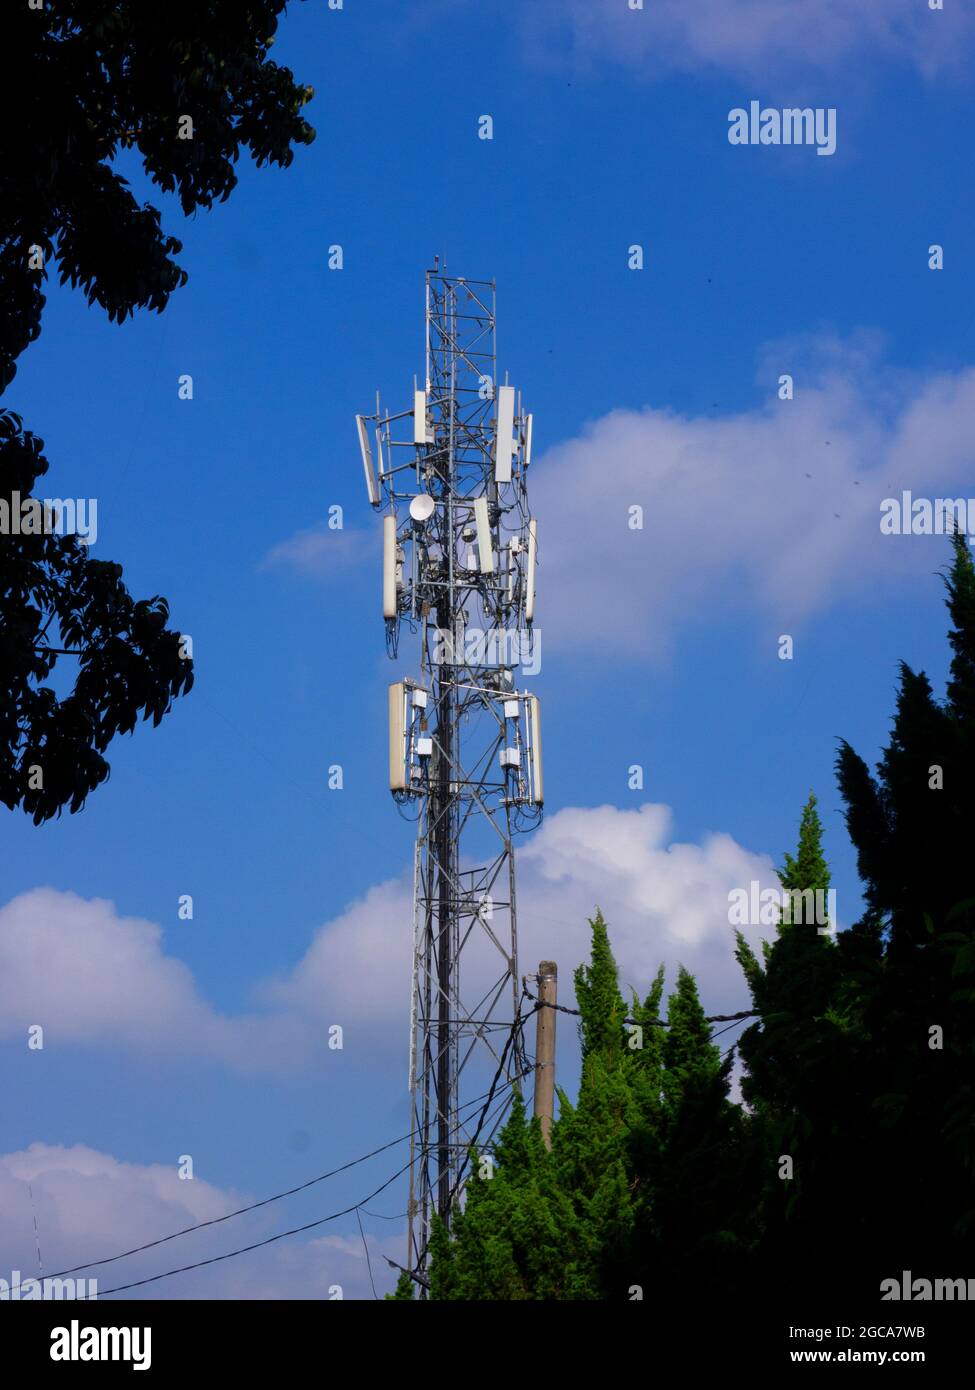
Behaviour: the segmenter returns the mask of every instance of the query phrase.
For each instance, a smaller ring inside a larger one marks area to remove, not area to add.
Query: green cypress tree
[[[677,986],[668,1001],[668,1026],[663,1051],[663,1124],[660,1162],[655,1173],[654,1196],[659,1262],[671,1284],[690,1279],[698,1288],[708,1283],[715,1288],[727,1278],[730,1258],[739,1256],[743,1248],[743,1230],[748,1212],[748,1179],[742,1171],[742,1121],[739,1109],[729,1099],[729,1076],[733,1062],[732,1047],[723,1052],[712,1039],[693,975],[681,966]]]
[[[454,1211],[450,1236],[440,1222],[431,1241],[431,1298],[473,1301],[578,1300],[596,1296],[587,1274],[589,1253],[581,1238],[571,1198],[558,1187],[553,1161],[544,1145],[537,1120],[529,1120],[520,1094],[513,1097],[511,1112],[488,1163],[475,1155],[465,1189],[466,1205]]]
[[[801,816],[798,847],[796,856],[785,853],[783,867],[779,872],[779,879],[786,892],[803,894],[809,892],[826,894],[830,887],[830,873],[822,848],[822,825],[817,809],[817,802],[814,794],[810,793]],[[796,922],[796,914],[786,912],[784,926]]]
[[[394,1292],[384,1295],[387,1301],[414,1300],[414,1282],[408,1271],[402,1270],[398,1278]]]
[[[574,978],[579,1013],[582,1063],[578,1101],[574,1107],[563,1106],[552,1133],[552,1156],[560,1190],[570,1196],[584,1281],[594,1297],[622,1296],[635,1221],[628,1164],[631,1136],[641,1119],[637,1080],[646,1071],[638,1049],[629,1048],[633,1037],[624,1030],[625,1007],[618,983],[618,972],[603,914],[598,910],[591,920],[591,960],[577,969]],[[647,1003],[655,1012],[660,992],[652,990]]]
[[[618,985],[618,972],[609,941],[608,930],[601,911],[597,909],[596,916],[588,921],[591,931],[591,956],[589,965],[579,965],[574,974],[575,993],[580,1014],[580,1033],[583,1065],[594,1052],[618,1051],[623,1041],[622,1024],[625,1016],[625,1006]]]
[[[740,1049],[748,1067],[742,1086],[764,1149],[765,1191],[760,1223],[763,1254],[771,1270],[804,1271],[812,1279],[875,1278],[878,1268],[943,1267],[960,1258],[975,1226],[972,1150],[975,1055],[975,931],[971,848],[975,823],[975,785],[972,762],[975,673],[975,574],[967,545],[957,535],[947,586],[952,657],[947,699],[940,704],[927,677],[903,664],[891,734],[874,774],[846,742],[841,742],[836,770],[867,903],[861,920],[832,940],[802,925],[780,930],[762,967],[740,939],[738,953],[762,1020],[743,1035]],[[817,853],[818,827],[809,822],[812,837],[786,865],[782,881],[801,888],[824,880]],[[777,1166],[786,1156],[795,1175],[781,1181]]]
[[[833,935],[820,933],[820,924],[803,911],[777,923],[775,941],[765,944],[761,965],[740,932],[736,933],[738,957],[761,1020],[742,1031],[738,1048],[746,1067],[741,1090],[751,1109],[745,1140],[754,1179],[754,1237],[770,1263],[787,1260],[800,1267],[806,1257],[800,1218],[808,1216],[808,1228],[815,1239],[817,1214],[807,1195],[815,1191],[821,1164],[829,1172],[832,1152],[827,1136],[846,1126],[849,1116],[839,1120],[829,1074],[837,1059],[848,1022],[837,1011],[837,994],[842,971]],[[802,811],[796,854],[786,853],[779,875],[783,888],[794,894],[829,893],[830,874],[822,844],[822,827],[815,796],[811,793]],[[783,1159],[792,1164],[793,1177],[784,1177]]]
[[[860,1108],[871,1120],[862,1148],[873,1178],[858,1185],[865,1238],[891,1259],[937,1262],[960,1257],[975,1226],[975,1177],[971,1139],[975,1124],[975,898],[972,847],[975,836],[975,661],[975,570],[966,540],[958,533],[952,538],[953,560],[946,582],[951,658],[946,701],[939,703],[926,676],[903,666],[891,736],[873,777],[847,743],[841,744],[837,771],[869,909],[857,935],[863,943],[876,943],[872,973],[864,975],[863,1021],[871,1043],[859,1066],[846,1067],[845,1090],[857,1086]],[[894,1208],[902,1210],[895,1236],[884,1214]],[[904,1193],[910,1188],[915,1195],[905,1208]]]
[[[953,652],[947,689],[947,704],[952,715],[962,726],[967,733],[969,746],[975,729],[975,562],[965,537],[956,533],[952,540],[954,554],[951,571],[945,578],[949,612],[952,622],[948,637]]]

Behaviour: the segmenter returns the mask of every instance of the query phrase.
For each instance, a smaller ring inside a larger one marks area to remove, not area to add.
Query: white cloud
[[[688,416],[664,408],[618,409],[589,423],[580,435],[549,448],[533,467],[530,501],[539,523],[538,617],[545,652],[591,656],[593,648],[639,658],[665,655],[679,626],[746,616],[773,640],[836,602],[916,581],[948,559],[943,537],[888,537],[880,533],[881,502],[908,489],[917,497],[967,496],[972,488],[970,439],[975,435],[975,368],[924,376],[882,365],[880,335],[863,331],[848,338],[806,336],[766,345],[758,376],[766,392],[765,405],[733,414]],[[271,552],[267,562],[286,563],[308,575],[325,576],[376,557],[377,532],[302,532]],[[793,376],[795,399],[778,399],[779,376]],[[630,508],[643,508],[643,529],[629,529]]]
[[[571,1003],[571,971],[589,955],[588,919],[599,905],[607,921],[622,977],[643,992],[661,963],[667,964],[671,983],[678,961],[695,973],[708,1008],[720,1012],[748,1006],[747,992],[733,953],[733,930],[728,921],[728,893],[757,879],[766,888],[779,884],[770,857],[745,850],[725,833],[708,834],[701,845],[671,841],[672,815],[667,806],[648,804],[632,811],[609,806],[565,809],[553,814],[518,852],[518,905],[520,970],[530,974],[541,959],[556,959],[562,970],[564,990]],[[348,1033],[377,1048],[405,1046],[410,968],[411,886],[406,877],[380,885],[335,920],[323,926],[291,978],[275,988],[276,1003],[324,1011],[325,1017],[345,1020]],[[476,998],[488,982],[491,952],[476,958],[464,981],[465,999]]]
[[[734,0],[644,0],[643,9],[632,9],[625,0],[535,0],[521,19],[536,62],[552,62],[553,32],[562,31],[574,62],[587,66],[608,62],[622,65],[644,75],[715,70],[765,79],[783,74],[828,71],[853,61],[887,60],[914,65],[927,78],[954,69],[963,70],[975,31],[972,14],[965,6],[948,2],[943,11],[931,11],[924,0]]]
[[[523,970],[544,957],[556,959],[563,968],[563,989],[568,991],[571,968],[589,957],[589,933],[586,921],[598,904],[606,920],[622,978],[642,994],[661,963],[667,967],[668,983],[673,983],[678,962],[695,974],[708,1011],[747,1006],[747,994],[733,952],[733,929],[728,922],[728,892],[757,880],[768,888],[779,883],[770,857],[746,850],[726,833],[708,833],[700,845],[672,840],[672,812],[664,805],[646,804],[635,810],[621,810],[612,806],[561,811],[549,818],[519,857],[523,871],[519,891],[520,914],[519,931],[523,950],[530,953]],[[747,933],[754,941],[762,932]]]
[[[307,1027],[293,1017],[262,1018],[256,1015],[231,1018],[217,1012],[200,995],[187,965],[162,951],[162,928],[147,920],[118,915],[112,903],[40,887],[17,897],[0,909],[0,1034],[27,1038],[27,1029],[38,1024],[44,1029],[44,1047],[54,1050],[74,1043],[101,1042],[147,1052],[210,1057],[245,1070],[276,1069],[306,1055],[310,1043]]]
[[[253,1200],[245,1194],[217,1188],[199,1177],[181,1181],[174,1166],[134,1164],[81,1145],[65,1147],[36,1143],[23,1150],[0,1156],[0,1245],[7,1263],[0,1275],[9,1284],[16,1269],[24,1279],[40,1277],[33,1227],[36,1214],[44,1270],[49,1275],[84,1261],[112,1256],[190,1225],[219,1218]],[[140,1298],[329,1299],[332,1286],[341,1286],[344,1299],[372,1297],[361,1239],[355,1226],[346,1232],[344,1217],[338,1230],[325,1226],[318,1237],[290,1237],[257,1251],[135,1289],[123,1296]],[[295,1215],[294,1203],[282,1202],[117,1262],[77,1272],[76,1279],[95,1279],[101,1291],[238,1248],[315,1217]],[[406,1237],[397,1230],[380,1238],[368,1236],[379,1295],[394,1283],[382,1254],[401,1261]],[[321,1212],[342,1205],[324,1183],[315,1204]]]
[[[406,1046],[405,1017],[407,1011],[412,949],[412,885],[404,877],[373,886],[366,894],[317,931],[310,947],[293,973],[264,987],[267,996],[277,1007],[322,1017],[325,1022],[343,1025],[345,1046],[369,1045],[370,1039],[395,1036]]]
[[[687,417],[662,409],[616,410],[592,423],[580,437],[552,447],[538,463],[532,485],[532,508],[539,521],[539,620],[548,651],[601,648],[639,657],[664,652],[681,623],[714,621],[743,611],[777,635],[840,599],[926,574],[949,558],[943,537],[882,536],[880,502],[907,489],[929,498],[971,493],[971,439],[975,429],[975,368],[922,380],[878,369],[868,339],[847,346],[828,341],[781,344],[767,353],[768,405],[723,418]],[[795,400],[778,400],[778,376],[787,372],[795,377]],[[643,507],[643,529],[629,529],[630,507]]]
[[[269,550],[262,561],[262,568],[286,566],[303,575],[314,578],[326,577],[355,568],[376,554],[378,547],[378,529],[349,529],[333,530],[323,523],[316,526],[301,530]]]
[[[269,1032],[290,1028],[306,1037],[338,1020],[346,1028],[346,1048],[365,1066],[382,1057],[386,1087],[391,1057],[405,1055],[411,928],[410,883],[406,876],[377,886],[320,929],[292,974],[263,988],[277,1012],[273,1030],[263,1029],[259,1018],[222,1018],[201,1000],[187,966],[162,954],[160,928],[139,919],[119,917],[110,904],[44,889],[16,898],[0,912],[0,1016],[11,1020],[10,1032],[48,1017],[49,1037],[62,1041],[121,1041],[128,1048],[172,1051],[174,1037],[193,1043],[194,1051],[240,1065],[242,1047],[259,1048]],[[560,999],[572,1004],[572,969],[589,954],[588,918],[598,903],[608,922],[623,984],[643,994],[661,962],[672,985],[678,961],[696,973],[707,1011],[728,1012],[749,1003],[733,949],[727,894],[756,880],[766,887],[777,883],[772,861],[715,832],[698,844],[675,841],[669,808],[648,804],[626,811],[610,806],[566,809],[551,816],[519,853],[519,923],[522,972],[530,974],[540,959],[556,959],[561,969]],[[35,1213],[47,1272],[109,1255],[248,1204],[248,1195],[220,1189],[200,1175],[180,1181],[174,1165],[127,1163],[88,1147],[37,1144],[0,1158],[0,1247],[9,1266],[0,1276],[37,1274],[33,1221]],[[327,1298],[336,1284],[347,1298],[370,1298],[371,1290],[359,1233],[346,1227],[286,1240],[228,1261],[135,1290],[134,1297],[199,1298]],[[345,1205],[346,1199],[325,1183],[308,1210],[284,1202],[91,1272],[103,1290],[254,1242]],[[395,1224],[391,1233],[368,1238],[380,1294],[394,1282],[382,1255],[402,1259],[403,1234]],[[396,1166],[387,1153],[362,1172],[361,1192],[368,1192]],[[560,1027],[568,1085],[574,1063],[573,1028]],[[753,942],[770,930],[748,932]]]
[[[188,966],[162,952],[160,927],[141,919],[118,916],[111,903],[44,888],[19,896],[0,910],[0,1017],[5,1035],[26,1038],[29,1025],[43,1024],[47,1049],[80,1043],[117,1045],[136,1052],[218,1061],[243,1072],[292,1070],[325,1053],[329,1026],[340,1023],[347,1056],[403,1055],[405,1067],[412,943],[411,878],[406,875],[375,886],[316,932],[305,955],[293,970],[258,987],[268,1013],[222,1016],[201,997]],[[666,806],[647,804],[638,809],[570,808],[556,812],[518,852],[521,972],[530,972],[541,958],[559,962],[567,991],[573,968],[589,956],[588,918],[598,904],[607,918],[623,977],[643,991],[660,964],[682,963],[697,974],[707,1006],[721,1012],[747,1003],[728,921],[728,893],[757,879],[766,887],[778,883],[769,857],[747,851],[726,834],[709,834],[700,845],[672,841],[672,814]],[[497,973],[497,956],[484,936],[482,952],[468,950],[464,998],[476,999]]]

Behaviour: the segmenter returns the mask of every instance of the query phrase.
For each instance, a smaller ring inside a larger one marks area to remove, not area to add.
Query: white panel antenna
[[[477,537],[480,570],[482,574],[492,574],[495,568],[487,499],[483,497],[474,498],[474,513]]]
[[[394,619],[397,615],[397,588],[398,552],[396,530],[396,517],[386,514],[383,518],[383,615],[385,619]]]
[[[427,415],[427,395],[425,390],[414,390],[414,444],[425,444],[433,442],[433,436],[428,426]]]
[[[530,412],[526,417],[523,452],[523,459],[524,465],[527,469],[531,461],[532,449],[533,420],[533,416]]]
[[[535,601],[535,583],[537,540],[537,521],[533,517],[529,522],[527,575],[526,580],[525,621],[529,624],[533,622]]]
[[[529,699],[530,707],[531,755],[533,802],[539,806],[543,805],[544,797],[540,724],[540,703],[537,696],[531,695]]]
[[[401,681],[390,684],[388,692],[389,708],[389,777],[390,791],[406,791],[405,728],[406,700],[405,683]]]
[[[515,402],[515,388],[511,386],[499,386],[497,394],[497,418],[495,448],[495,482],[506,483],[511,481],[511,470],[514,441],[513,437]]]
[[[365,419],[360,415],[356,415],[356,419],[365,480],[370,504],[377,507],[380,502],[380,494],[374,470],[372,456]]]

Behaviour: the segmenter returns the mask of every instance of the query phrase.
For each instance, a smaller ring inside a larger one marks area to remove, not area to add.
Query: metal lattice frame
[[[531,639],[533,598],[530,594],[529,522],[525,477],[530,456],[530,419],[515,408],[511,468],[496,469],[498,406],[494,283],[453,278],[435,270],[426,274],[426,429],[414,427],[412,440],[395,438],[415,412],[381,413],[366,418],[375,428],[381,502],[395,520],[398,569],[396,616],[386,618],[388,650],[395,657],[404,622],[420,637],[420,679],[405,685],[425,691],[424,705],[407,716],[405,789],[396,790],[397,801],[418,808],[414,887],[414,935],[409,1078],[412,1120],[408,1260],[413,1271],[425,1267],[433,1211],[448,1221],[465,1172],[480,1110],[470,1102],[486,1090],[504,1058],[503,1080],[512,1083],[527,1070],[519,1035],[504,1057],[504,1046],[518,1012],[517,923],[513,835],[538,824],[541,812],[540,751],[530,717],[533,697],[515,689],[514,670]],[[434,500],[433,514],[422,522],[400,518],[398,506],[420,493]],[[482,572],[474,500],[490,526],[491,573]],[[501,1104],[477,1137],[480,1148],[489,1143],[507,1107]],[[478,958],[473,974],[473,998],[462,987],[462,964]],[[425,735],[429,740],[424,758],[415,753]]]

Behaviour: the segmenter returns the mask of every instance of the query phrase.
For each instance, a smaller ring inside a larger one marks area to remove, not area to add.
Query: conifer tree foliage
[[[953,558],[946,582],[951,660],[945,700],[936,700],[928,677],[903,665],[890,740],[873,776],[851,746],[842,742],[837,766],[849,832],[856,848],[868,911],[852,946],[869,987],[863,991],[862,1020],[870,1045],[859,1079],[869,1099],[875,1162],[873,1197],[876,1205],[904,1204],[904,1192],[913,1191],[899,1243],[931,1260],[975,1255],[975,801],[975,568],[966,539],[958,532],[952,538]],[[899,1241],[885,1226],[871,1237],[894,1255]]]
[[[576,1105],[563,1094],[549,1154],[519,1101],[500,1147],[495,1179],[467,1184],[468,1205],[450,1234],[440,1227],[434,1263],[436,1298],[628,1298],[635,1285],[645,1298],[725,1299],[743,1287],[757,1300],[788,1285],[795,1307],[807,1296],[842,1290],[876,1301],[881,1281],[908,1269],[927,1277],[967,1277],[975,1259],[975,982],[975,573],[969,546],[956,534],[946,583],[951,659],[945,699],[939,701],[928,678],[903,665],[891,735],[874,774],[847,743],[840,743],[838,782],[864,888],[862,918],[840,932],[793,913],[782,914],[772,940],[756,953],[738,932],[736,950],[758,1017],[740,1036],[742,1106],[729,1099],[731,1057],[710,1030],[692,976],[681,968],[661,1021],[662,971],[644,1001],[632,1000],[627,1019],[606,922],[593,918],[591,960],[575,973],[583,1061]],[[780,884],[792,893],[829,893],[831,881],[816,798],[811,794],[802,810],[796,850],[784,856]]]
[[[665,983],[661,969],[644,1000],[633,999],[628,1021],[606,924],[600,912],[591,920],[591,959],[575,975],[583,1059],[577,1103],[560,1091],[560,1113],[552,1127],[552,1151],[546,1151],[537,1121],[527,1119],[522,1098],[516,1097],[487,1177],[479,1175],[476,1160],[466,1187],[466,1207],[454,1215],[450,1236],[439,1224],[432,1246],[432,1297],[443,1299],[615,1300],[631,1298],[631,1289],[659,1283],[659,1270],[666,1267],[668,1282],[690,1269],[703,1252],[729,1238],[729,1219],[740,1207],[740,1192],[731,1192],[736,1176],[728,1161],[735,1141],[735,1112],[727,1098],[729,1061],[712,1044],[692,976],[681,970],[664,1029],[659,1012]],[[698,1215],[688,1221],[688,1200]]]
[[[836,1116],[833,1085],[826,1084],[825,1069],[840,1057],[844,1042],[845,1019],[835,1009],[842,976],[838,949],[831,934],[823,934],[815,922],[781,919],[776,928],[776,940],[764,943],[760,962],[739,930],[736,954],[746,977],[760,1020],[743,1031],[738,1048],[745,1065],[741,1093],[751,1109],[751,1151],[761,1195],[756,1235],[765,1255],[791,1260],[792,1226],[783,1234],[801,1193],[805,1193],[818,1174],[822,1142],[831,1131],[836,1145],[844,1142],[841,1128],[847,1117]],[[815,795],[811,793],[802,811],[796,855],[786,854],[779,876],[783,888],[795,893],[830,890],[830,875],[822,847],[823,829]],[[791,1175],[785,1176],[784,1163],[791,1164]]]
[[[291,164],[295,146],[310,143],[315,134],[300,112],[314,94],[269,57],[284,0],[168,0],[163,6],[130,0],[90,0],[32,6],[24,2],[4,8],[2,56],[18,82],[4,84],[0,109],[0,393],[15,377],[17,357],[39,336],[47,276],[56,273],[119,324],[141,307],[161,312],[188,276],[177,260],[182,243],[163,229],[160,209],[138,202],[116,162],[125,151],[135,151],[147,176],[162,191],[175,194],[186,216],[226,199],[237,183],[236,166],[243,152],[257,163]],[[42,822],[69,808],[73,813],[109,774],[106,749],[115,734],[131,730],[139,718],[160,722],[176,698],[192,686],[192,664],[176,633],[167,629],[168,605],[160,596],[136,601],[128,594],[119,564],[91,558],[75,537],[19,532],[9,518],[41,503],[32,490],[48,469],[41,440],[11,410],[0,411],[0,508],[7,519],[0,546],[0,800]]]
[[[975,702],[975,577],[970,550],[958,535],[947,585],[952,661],[946,701],[938,702],[928,678],[903,665],[891,736],[874,774],[846,742],[841,742],[837,765],[840,790],[863,884],[866,909],[861,920],[832,939],[803,924],[780,928],[762,967],[740,938],[738,953],[762,1020],[742,1037],[741,1051],[747,1067],[742,1093],[754,1108],[764,1150],[763,1253],[767,1261],[787,1260],[812,1270],[825,1250],[867,1288],[894,1268],[940,1268],[972,1254],[975,1231],[972,1142],[975,1137],[975,921],[972,880],[975,785],[971,776]],[[824,883],[817,821],[805,817],[798,855],[785,866],[795,887]],[[795,1176],[777,1181],[773,1176],[783,1155],[791,1159]]]
[[[660,1163],[654,1200],[659,1238],[659,1263],[673,1280],[699,1275],[706,1260],[712,1281],[725,1275],[727,1261],[743,1252],[747,1222],[748,1185],[741,1176],[743,1135],[741,1112],[729,1099],[733,1047],[723,1053],[712,1038],[693,976],[681,966],[677,986],[668,1003],[662,1077],[664,1121]]]
[[[466,1189],[466,1208],[456,1213],[450,1236],[438,1221],[431,1242],[431,1296],[436,1299],[513,1301],[534,1300],[585,1300],[599,1297],[592,1270],[599,1239],[580,1215],[565,1188],[559,1183],[559,1160],[545,1149],[537,1119],[528,1120],[521,1095],[516,1095],[490,1164],[475,1155]]]
[[[387,1301],[409,1301],[414,1300],[414,1282],[408,1270],[402,1270],[398,1277],[394,1292],[384,1295]]]
[[[583,1064],[590,1057],[604,1051],[614,1052],[620,1045],[625,1007],[618,985],[618,973],[609,940],[608,929],[598,908],[595,918],[589,920],[591,935],[591,956],[589,964],[577,967],[574,976],[575,993],[580,1017],[579,1029]]]

